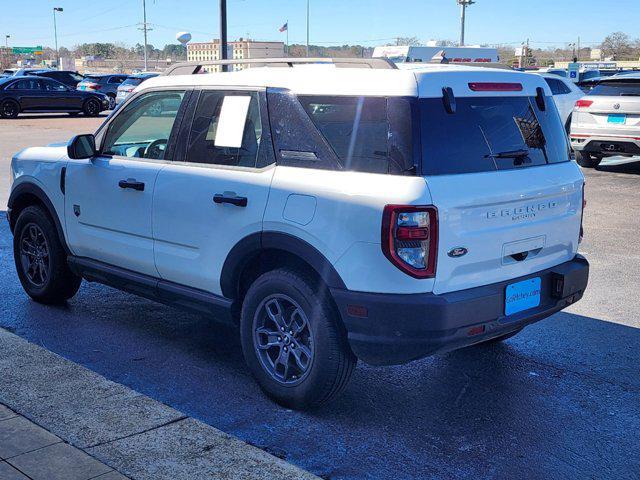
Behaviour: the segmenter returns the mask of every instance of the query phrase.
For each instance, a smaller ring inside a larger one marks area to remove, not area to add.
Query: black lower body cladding
[[[584,257],[577,255],[573,260],[533,274],[489,285],[438,295],[432,293],[416,294],[382,294],[355,292],[347,290],[331,289],[348,334],[349,343],[356,356],[365,362],[374,365],[389,365],[406,363],[433,354],[457,349],[504,335],[546,318],[579,300],[582,296],[588,283],[589,265]],[[541,277],[541,297],[539,306],[509,316],[505,316],[505,289],[509,284],[535,277]]]

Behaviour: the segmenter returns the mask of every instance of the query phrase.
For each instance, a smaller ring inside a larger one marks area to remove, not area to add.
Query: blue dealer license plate
[[[609,114],[608,117],[608,123],[619,124],[625,124],[626,122],[626,114]]]
[[[506,287],[505,298],[505,315],[511,315],[540,305],[541,295],[541,281],[540,277],[534,278],[511,284]]]

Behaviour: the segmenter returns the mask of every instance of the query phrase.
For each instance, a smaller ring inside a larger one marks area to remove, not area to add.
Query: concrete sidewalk
[[[124,476],[80,450],[64,442],[58,437],[0,404],[0,480],[88,480],[92,479],[101,480],[127,480]]]
[[[193,480],[217,478],[234,479],[313,479],[317,477],[242,441],[119,384],[114,383],[91,371],[27,341],[0,328],[0,403],[10,407],[0,410],[0,459],[7,459],[0,464],[0,479],[25,478],[16,468],[33,479],[63,480],[98,478],[105,480],[122,479],[117,472],[133,479],[173,480],[186,479]],[[45,468],[57,470],[58,474],[42,474]]]

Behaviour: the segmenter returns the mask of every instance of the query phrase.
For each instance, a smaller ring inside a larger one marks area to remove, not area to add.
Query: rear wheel
[[[100,106],[99,101],[93,98],[89,98],[83,106],[83,112],[86,116],[93,117],[98,116],[100,112]]]
[[[18,275],[23,288],[28,295],[38,302],[47,304],[60,303],[74,296],[80,287],[81,278],[72,273],[68,266],[65,253],[52,220],[44,210],[37,206],[31,206],[24,209],[20,214],[16,223],[13,242],[14,250],[14,259]]]
[[[590,154],[585,152],[575,151],[575,155],[576,161],[581,167],[588,168],[594,168],[598,166],[602,160],[602,156],[598,156]]]
[[[109,110],[113,110],[116,106],[116,96],[113,94],[109,93],[107,95],[109,99]]]
[[[241,315],[241,337],[244,356],[251,372],[265,393],[276,402],[288,408],[303,409],[321,406],[336,397],[346,387],[357,361],[349,347],[345,333],[338,321],[336,310],[323,285],[307,275],[288,269],[279,269],[262,274],[250,287],[244,299]]]
[[[12,100],[4,100],[0,106],[0,116],[3,118],[16,118],[20,111],[20,106],[16,101]]]

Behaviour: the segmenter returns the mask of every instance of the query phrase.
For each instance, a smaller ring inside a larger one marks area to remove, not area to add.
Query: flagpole
[[[288,57],[289,55],[289,36],[288,19],[286,22],[287,29],[286,30],[286,51]]]

